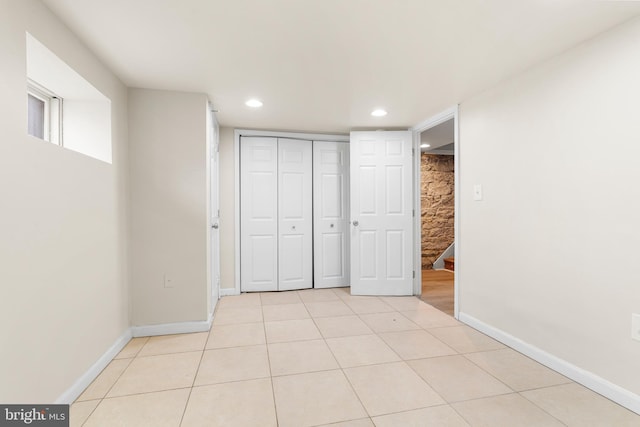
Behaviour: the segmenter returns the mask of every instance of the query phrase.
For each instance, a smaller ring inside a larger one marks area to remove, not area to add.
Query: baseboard
[[[164,335],[201,332],[205,332],[210,330],[213,318],[213,312],[208,315],[208,319],[205,321],[198,321],[182,322],[162,324],[153,325],[133,326],[131,328],[132,337],[142,337]]]
[[[220,288],[219,293],[220,297],[229,296],[239,295],[241,293],[235,288]]]
[[[126,345],[132,337],[132,333],[129,327],[123,333],[114,343],[81,377],[76,380],[74,384],[59,397],[54,403],[57,404],[72,404],[103,370]]]
[[[485,323],[465,313],[459,313],[459,320],[529,357],[577,382],[636,413],[640,415],[640,396],[588,371],[572,364],[503,331]]]

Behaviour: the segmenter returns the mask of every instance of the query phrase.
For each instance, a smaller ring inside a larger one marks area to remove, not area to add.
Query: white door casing
[[[240,146],[240,198],[241,208],[240,217],[241,234],[240,249],[241,291],[274,291],[278,289],[278,205],[277,201],[278,177],[278,147],[276,138],[250,137],[243,137]]]
[[[349,286],[349,207],[348,203],[349,185],[349,144],[344,142],[313,141],[313,199],[314,221],[313,229],[314,237],[314,287],[321,288]]]
[[[351,132],[350,154],[351,260],[351,293],[355,295],[413,295],[413,204],[412,131],[376,131],[374,132]]]
[[[312,141],[285,139],[278,139],[278,212],[279,224],[278,273],[279,279],[278,290],[306,289],[313,287],[312,206]]]

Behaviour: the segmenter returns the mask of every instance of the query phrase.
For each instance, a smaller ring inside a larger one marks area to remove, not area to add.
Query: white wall
[[[132,324],[136,326],[207,320],[209,299],[211,294],[207,278],[210,264],[207,248],[209,236],[207,167],[209,160],[209,145],[207,139],[207,96],[201,94],[139,89],[129,89],[129,135],[131,159],[131,199],[132,307]],[[164,274],[171,278],[174,287],[165,288]]]
[[[0,63],[2,67],[0,87],[0,237],[0,281],[2,288],[0,315],[0,403],[51,403],[69,388],[116,340],[128,328],[128,274],[127,251],[128,217],[127,88],[39,2],[32,0],[0,0]],[[111,100],[112,118],[113,164],[108,164],[37,139],[27,135],[26,94],[26,30],[34,36]]]
[[[220,225],[220,237],[221,289],[233,289],[235,285],[235,167],[234,140],[234,128],[222,127],[220,131]]]
[[[461,286],[461,311],[631,392],[640,394],[640,342],[631,340],[631,313],[640,313],[640,272],[637,268],[640,238],[640,166],[640,122],[638,114],[640,95],[640,23],[637,19],[575,48],[461,105],[460,115],[461,203],[460,260],[455,262]],[[484,201],[472,201],[472,190],[475,183],[483,185]]]

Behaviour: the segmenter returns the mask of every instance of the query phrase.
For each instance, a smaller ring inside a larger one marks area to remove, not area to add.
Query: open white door
[[[352,132],[350,144],[350,173],[351,239],[351,293],[355,295],[413,295],[413,254],[412,131],[376,131],[374,132]]]
[[[210,170],[211,224],[211,231],[210,235],[211,245],[211,275],[212,297],[212,304],[214,307],[219,297],[220,279],[220,238],[219,227],[220,223],[219,218],[220,214],[219,193],[219,128],[213,112],[211,112],[211,147]]]

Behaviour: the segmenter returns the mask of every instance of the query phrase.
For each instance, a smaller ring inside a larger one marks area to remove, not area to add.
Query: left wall
[[[61,397],[125,332],[129,326],[127,249],[128,213],[127,89],[48,9],[36,0],[0,0],[0,208],[0,287],[0,403],[52,403]],[[27,136],[26,93],[26,31],[34,36],[111,100],[112,165]]]

